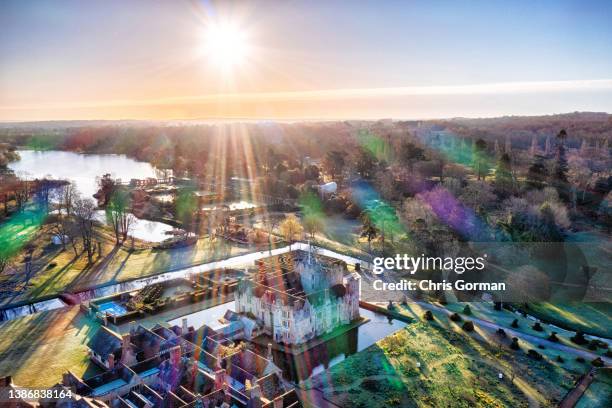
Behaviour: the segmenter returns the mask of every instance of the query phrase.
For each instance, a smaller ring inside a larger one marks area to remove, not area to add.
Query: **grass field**
[[[466,333],[443,313],[434,312],[435,322],[422,321],[424,310],[414,303],[398,310],[417,321],[394,335],[383,339],[371,347],[348,358],[313,380],[313,385],[323,391],[327,398],[344,406],[366,407],[375,405],[388,406],[444,407],[448,406],[513,407],[528,406],[530,402],[542,406],[555,406],[573,385],[576,378],[590,368],[590,362],[577,362],[573,355],[551,349],[538,349],[535,345],[520,341],[521,350],[513,351],[508,348],[509,339],[503,339],[478,327],[471,333]],[[540,362],[527,357],[528,349],[536,349],[544,356]],[[557,363],[556,356],[562,356],[564,363]],[[504,374],[504,379],[497,378],[500,372]]]
[[[447,332],[439,326],[417,322],[384,339],[367,349],[352,356],[330,369],[328,373],[319,375],[313,382],[316,387],[323,390],[327,398],[342,406],[365,407],[375,406],[430,407],[462,406],[467,407],[496,407],[508,406],[519,407],[528,406],[528,400],[519,387],[508,380],[500,381],[497,376],[500,370],[495,360],[469,344],[465,344],[460,334]]]
[[[588,350],[587,345],[581,346],[577,345],[569,340],[575,333],[574,331],[569,331],[558,327],[552,328],[542,322],[543,331],[537,331],[532,328],[534,321],[519,314],[503,309],[499,311],[495,310],[492,303],[488,302],[458,302],[444,305],[447,309],[460,314],[465,318],[469,319],[469,316],[464,315],[463,311],[466,304],[469,304],[473,317],[493,322],[510,328],[514,319],[518,320],[519,327],[513,329],[515,330],[546,339],[553,331],[557,332],[557,336],[562,344],[568,345],[577,348]],[[605,349],[599,348],[596,353],[601,354],[605,353]]]
[[[612,373],[609,369],[598,373],[595,380],[585,392],[576,405],[575,408],[607,407],[612,406]]]
[[[581,330],[588,334],[592,334],[601,337],[612,338],[612,303],[595,303],[573,302],[571,303],[558,304],[546,303],[530,303],[528,312],[533,315],[559,326],[574,330]]]
[[[49,387],[60,381],[65,370],[71,370],[78,375],[95,373],[99,370],[89,361],[86,344],[99,328],[98,324],[79,313],[79,307],[74,307],[66,311],[53,311],[36,314],[0,324],[0,375],[11,375],[17,385],[31,387]]]

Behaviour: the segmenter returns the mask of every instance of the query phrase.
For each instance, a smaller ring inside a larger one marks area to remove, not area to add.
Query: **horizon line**
[[[202,124],[219,124],[217,122],[226,122],[223,124],[231,124],[247,122],[265,122],[294,123],[307,122],[312,123],[354,121],[375,122],[389,120],[394,122],[409,121],[419,121],[458,120],[464,119],[475,120],[484,119],[523,118],[529,118],[553,116],[559,116],[575,114],[597,114],[612,115],[612,112],[602,111],[581,111],[575,110],[571,111],[528,115],[512,114],[505,114],[486,116],[481,115],[469,116],[423,117],[419,118],[399,117],[374,117],[364,118],[349,117],[327,118],[268,118],[230,117],[200,118],[147,119],[131,118],[109,119],[98,118],[94,119],[60,119],[6,120],[0,119],[0,125],[21,124],[80,122],[150,122],[157,123],[180,122],[202,122]]]
[[[612,90],[612,79],[589,79],[587,80],[530,81],[498,82],[462,85],[385,87],[365,88],[351,88],[329,89],[298,91],[217,93],[169,97],[149,99],[123,99],[100,101],[64,102],[33,105],[0,106],[0,111],[16,111],[50,109],[78,109],[141,106],[162,106],[175,104],[219,102],[265,101],[321,100],[329,100],[350,98],[408,96],[436,96],[469,95],[514,94],[539,92],[598,91]]]

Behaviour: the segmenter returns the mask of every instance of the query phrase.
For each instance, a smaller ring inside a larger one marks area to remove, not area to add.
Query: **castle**
[[[338,326],[349,323],[359,318],[360,276],[356,273],[350,273],[345,262],[303,251],[295,251],[288,254],[272,257],[258,262],[257,269],[250,278],[241,281],[235,294],[236,308],[237,312],[254,318],[263,328],[263,332],[279,343],[290,344],[299,344],[331,331]]]

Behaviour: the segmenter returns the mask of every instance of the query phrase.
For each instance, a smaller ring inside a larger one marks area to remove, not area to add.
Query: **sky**
[[[333,1],[223,1],[3,0],[0,4],[0,121],[103,119],[345,119],[473,117],[551,114],[578,111],[612,111],[612,3],[608,1]]]

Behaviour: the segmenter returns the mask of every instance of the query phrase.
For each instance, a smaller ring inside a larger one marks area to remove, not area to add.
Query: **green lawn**
[[[465,318],[470,318],[463,314],[464,307],[469,304],[473,317],[493,322],[510,328],[514,319],[518,320],[519,327],[512,329],[546,339],[553,331],[556,332],[561,344],[583,349],[588,350],[587,346],[579,346],[569,340],[576,332],[565,330],[559,327],[552,328],[542,322],[543,331],[539,331],[533,330],[534,321],[519,314],[503,309],[500,312],[494,309],[493,303],[489,302],[457,302],[444,305],[447,309],[460,314]],[[605,350],[600,348],[595,352],[599,354],[604,354]]]
[[[462,334],[449,331],[436,324],[416,322],[390,336],[386,337],[367,349],[350,357],[313,380],[314,385],[323,390],[327,397],[341,406],[367,407],[374,406],[431,407],[519,407],[528,406],[528,400],[517,380],[513,383],[508,379],[499,381],[497,374],[503,370],[492,353],[473,342],[466,342]]]
[[[587,408],[612,406],[612,373],[608,370],[598,372],[595,380],[585,392],[578,402],[575,408]]]
[[[571,303],[556,304],[548,303],[530,303],[528,312],[537,317],[548,321],[556,325],[564,327],[573,330],[581,330],[588,334],[592,334],[601,337],[612,338],[612,303],[595,303],[573,302]]]
[[[74,307],[66,311],[56,311],[44,312],[10,321],[0,324],[0,376],[11,375],[17,385],[32,387],[49,387],[61,381],[62,375],[66,370],[71,370],[78,375],[97,373],[98,369],[89,361],[86,344],[99,328],[99,324],[79,313],[79,307]]]
[[[435,322],[425,322],[422,318],[425,310],[416,304],[400,307],[398,311],[417,320],[393,336],[389,336],[370,348],[350,357],[314,380],[314,386],[324,391],[327,397],[343,406],[369,406],[368,401],[385,406],[506,406],[511,407],[528,405],[529,401],[545,406],[556,406],[573,385],[576,379],[591,367],[590,362],[579,363],[572,354],[550,349],[540,349],[528,342],[520,341],[521,350],[515,352],[509,348],[510,338],[501,338],[493,331],[485,330],[476,325],[475,331],[470,333],[463,331],[460,324],[453,322],[443,312],[433,312]],[[539,362],[527,356],[528,349],[535,349],[544,356]],[[504,373],[504,379],[500,381],[497,377],[498,372]],[[564,359],[563,363],[556,362],[559,355]],[[417,368],[417,361],[421,363],[421,367]]]

